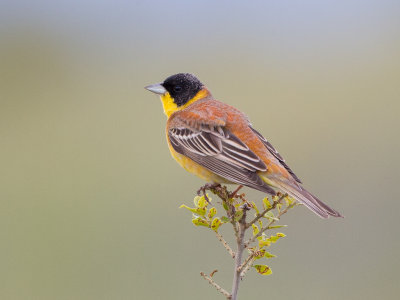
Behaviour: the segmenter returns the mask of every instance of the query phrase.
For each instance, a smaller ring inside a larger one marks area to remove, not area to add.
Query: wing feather
[[[184,127],[179,127],[171,128],[168,133],[171,144],[175,151],[190,158],[194,161],[220,176],[236,183],[245,185],[267,193],[275,194],[275,191],[264,182],[257,174],[258,171],[266,171],[267,167],[264,162],[239,139],[227,129],[221,126],[210,126],[202,125],[201,128],[195,129]]]
[[[263,137],[260,133],[250,126],[250,127],[252,130],[258,137],[269,151],[275,158],[277,158],[280,163],[291,175],[298,183],[302,183],[301,181],[286,163],[284,159],[272,145],[268,140]]]

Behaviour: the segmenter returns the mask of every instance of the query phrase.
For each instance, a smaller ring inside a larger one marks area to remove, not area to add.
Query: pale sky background
[[[279,257],[269,262],[274,274],[265,278],[251,271],[242,283],[239,293],[240,300],[258,298],[323,300],[350,299],[397,299],[400,292],[400,247],[398,175],[400,164],[399,120],[400,76],[400,3],[395,1],[13,1],[2,0],[0,7],[0,298],[9,300],[128,299],[224,299],[198,275],[218,268],[215,279],[230,290],[233,264],[225,251],[209,231],[191,225],[190,214],[177,208],[183,203],[189,205],[202,181],[179,167],[168,154],[164,132],[165,120],[159,99],[142,88],[177,72],[193,72],[209,87],[217,99],[238,107],[248,115],[254,126],[268,138],[307,187],[321,199],[345,215],[345,219],[321,220],[301,206],[283,218],[287,237],[270,250]],[[263,194],[245,189],[250,200],[261,201]],[[222,230],[229,241],[229,232]]]

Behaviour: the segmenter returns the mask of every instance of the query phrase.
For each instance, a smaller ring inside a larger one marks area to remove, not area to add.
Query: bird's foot
[[[218,183],[208,183],[203,186],[197,191],[198,196],[202,196],[203,195],[205,199],[208,203],[210,203],[206,193],[207,190],[214,190],[222,186]]]

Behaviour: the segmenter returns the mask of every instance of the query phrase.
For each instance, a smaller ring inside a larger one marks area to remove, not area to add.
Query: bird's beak
[[[154,84],[146,86],[145,89],[146,89],[156,94],[162,95],[166,93],[167,91],[162,85],[161,83],[156,83],[158,84]]]

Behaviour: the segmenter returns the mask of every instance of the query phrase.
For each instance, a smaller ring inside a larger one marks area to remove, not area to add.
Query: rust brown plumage
[[[303,188],[299,179],[286,163],[282,156],[278,153],[268,140],[253,128],[247,117],[239,110],[225,103],[215,100],[206,87],[195,77],[189,74],[177,74],[168,78],[161,84],[148,87],[148,89],[161,95],[165,112],[168,117],[166,132],[169,147],[172,155],[183,168],[210,182],[240,184],[271,194],[275,194],[279,190],[292,196],[322,218],[326,218],[330,216],[341,217],[339,213],[328,206]]]

